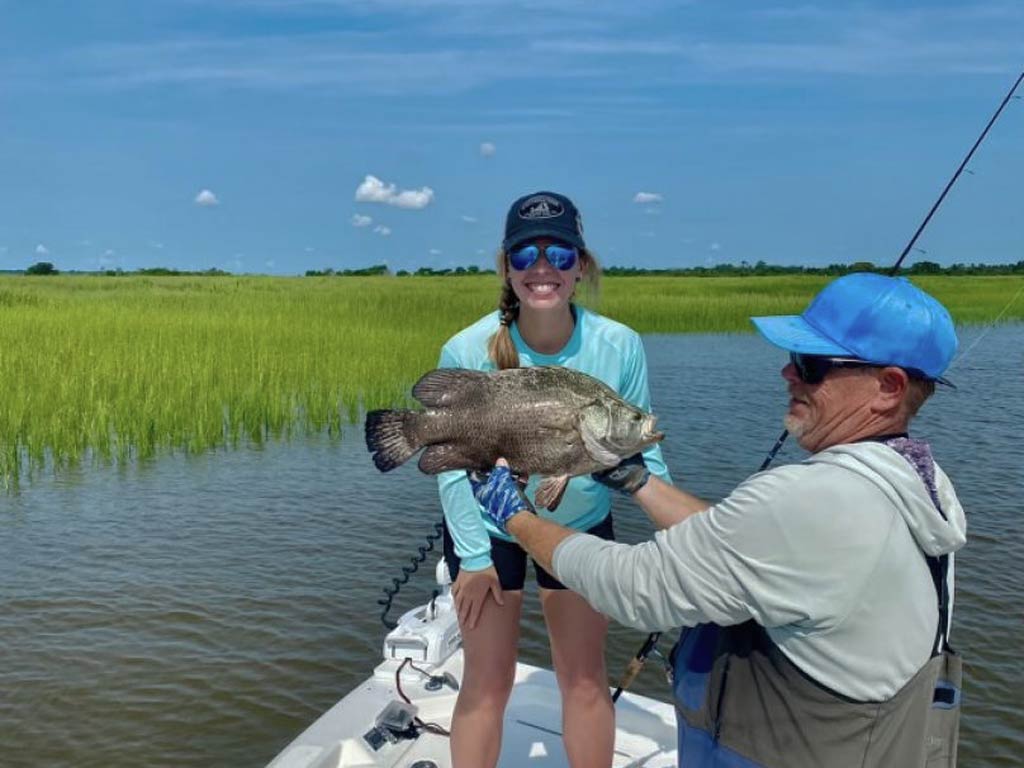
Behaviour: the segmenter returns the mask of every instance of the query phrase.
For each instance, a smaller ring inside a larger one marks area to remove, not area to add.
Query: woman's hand
[[[467,571],[461,568],[452,587],[452,594],[460,625],[469,630],[474,629],[481,613],[483,606],[489,595],[493,596],[496,603],[503,606],[504,601],[498,575],[494,565],[479,571]]]
[[[503,458],[499,458],[493,470],[488,473],[468,472],[470,483],[474,496],[494,524],[503,532],[507,533],[506,524],[511,517],[522,511],[535,512],[533,506],[523,493],[527,480],[512,475],[508,464]]]

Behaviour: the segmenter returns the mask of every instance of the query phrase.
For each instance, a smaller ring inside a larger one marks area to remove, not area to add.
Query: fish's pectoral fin
[[[597,463],[605,467],[610,467],[615,466],[621,461],[621,457],[616,453],[605,446],[600,440],[600,436],[592,431],[588,426],[587,421],[581,419],[579,429],[586,451]]]
[[[452,470],[463,469],[480,469],[480,462],[462,451],[456,445],[449,443],[441,443],[429,446],[423,453],[419,459],[418,466],[422,472],[433,475]]]
[[[426,407],[446,407],[468,402],[483,396],[483,391],[487,385],[487,374],[480,371],[461,369],[436,369],[423,375],[412,388],[412,396]]]
[[[538,486],[535,497],[537,505],[547,509],[553,511],[557,508],[567,487],[570,477],[569,475],[561,475],[544,479]]]

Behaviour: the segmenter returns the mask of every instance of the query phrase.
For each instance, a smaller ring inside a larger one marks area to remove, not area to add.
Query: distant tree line
[[[790,266],[772,265],[762,261],[751,264],[742,260],[738,265],[727,263],[714,265],[679,268],[605,267],[603,273],[609,276],[762,276],[799,274],[837,276],[855,272],[873,272],[888,274],[890,268],[863,261],[846,264],[837,263],[822,267],[812,266]],[[956,263],[946,267],[931,261],[919,261],[901,269],[899,274],[908,275],[1001,275],[1024,274],[1024,260],[1011,264],[970,264]],[[414,271],[400,270],[393,273],[396,277],[419,276],[454,276],[484,274],[496,274],[494,269],[482,269],[476,266],[436,269],[424,266]],[[305,274],[309,276],[345,276],[392,275],[387,265],[375,265],[364,269],[326,270],[308,270]]]
[[[380,264],[358,269],[347,269],[337,270],[330,268],[326,268],[322,270],[307,270],[304,276],[366,276],[387,275],[391,274],[389,268],[384,264]]]
[[[393,274],[398,277],[417,276],[453,276],[487,274],[496,274],[494,269],[482,269],[474,264],[467,267],[460,266],[453,268],[435,269],[428,267],[422,267],[412,272],[405,270],[398,270]],[[305,276],[356,276],[391,275],[392,273],[387,266],[382,264],[359,269],[350,269],[336,270],[329,268],[322,270],[309,270],[305,271]]]
[[[752,264],[742,260],[739,265],[727,263],[710,266],[652,269],[632,267],[606,267],[602,273],[611,276],[756,276],[801,274],[835,276],[856,272],[874,272],[888,275],[891,267],[875,265],[871,262],[861,261],[848,264],[832,264],[823,267],[770,265],[762,260]],[[1024,274],[1024,259],[1013,264],[971,264],[955,263],[947,267],[931,261],[919,261],[900,269],[900,275],[1001,275]]]
[[[703,277],[726,276],[759,276],[799,274],[837,276],[855,272],[873,272],[889,274],[889,267],[862,261],[846,264],[831,264],[825,267],[772,265],[760,260],[752,264],[742,260],[737,266],[731,263],[681,268],[652,268],[611,266],[603,269],[604,274],[610,276],[690,276]],[[403,269],[392,273],[387,265],[379,264],[357,269],[339,269],[307,270],[304,275],[309,277],[384,276],[454,276],[496,274],[494,269],[482,269],[475,265],[439,269],[421,267],[412,272]],[[1024,260],[1009,264],[956,263],[945,267],[933,261],[918,261],[900,270],[901,275],[1009,275],[1024,274]],[[153,267],[130,271],[116,269],[86,274],[98,274],[106,276],[229,276],[230,272],[215,268],[199,271],[182,270],[164,267]],[[23,271],[28,275],[56,275],[61,273],[52,262],[36,262]]]
[[[117,269],[110,269],[97,272],[88,272],[83,274],[101,275],[114,277],[134,275],[151,276],[226,276],[232,273],[220,269],[214,268],[198,271],[193,271],[162,267],[154,267],[128,271]],[[28,275],[56,275],[61,273],[51,262],[36,262],[23,271]]]

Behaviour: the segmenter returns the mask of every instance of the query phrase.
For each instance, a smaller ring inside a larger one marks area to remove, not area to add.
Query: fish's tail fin
[[[388,472],[406,461],[422,447],[416,435],[416,420],[419,415],[416,411],[402,410],[376,410],[366,413],[365,434],[367,447],[373,455],[373,460],[377,468],[383,472]]]

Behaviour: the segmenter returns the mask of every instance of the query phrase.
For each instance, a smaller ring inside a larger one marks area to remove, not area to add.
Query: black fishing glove
[[[625,459],[614,467],[594,473],[591,476],[594,480],[614,490],[631,495],[636,493],[650,479],[650,472],[647,468],[641,453],[636,454]]]

